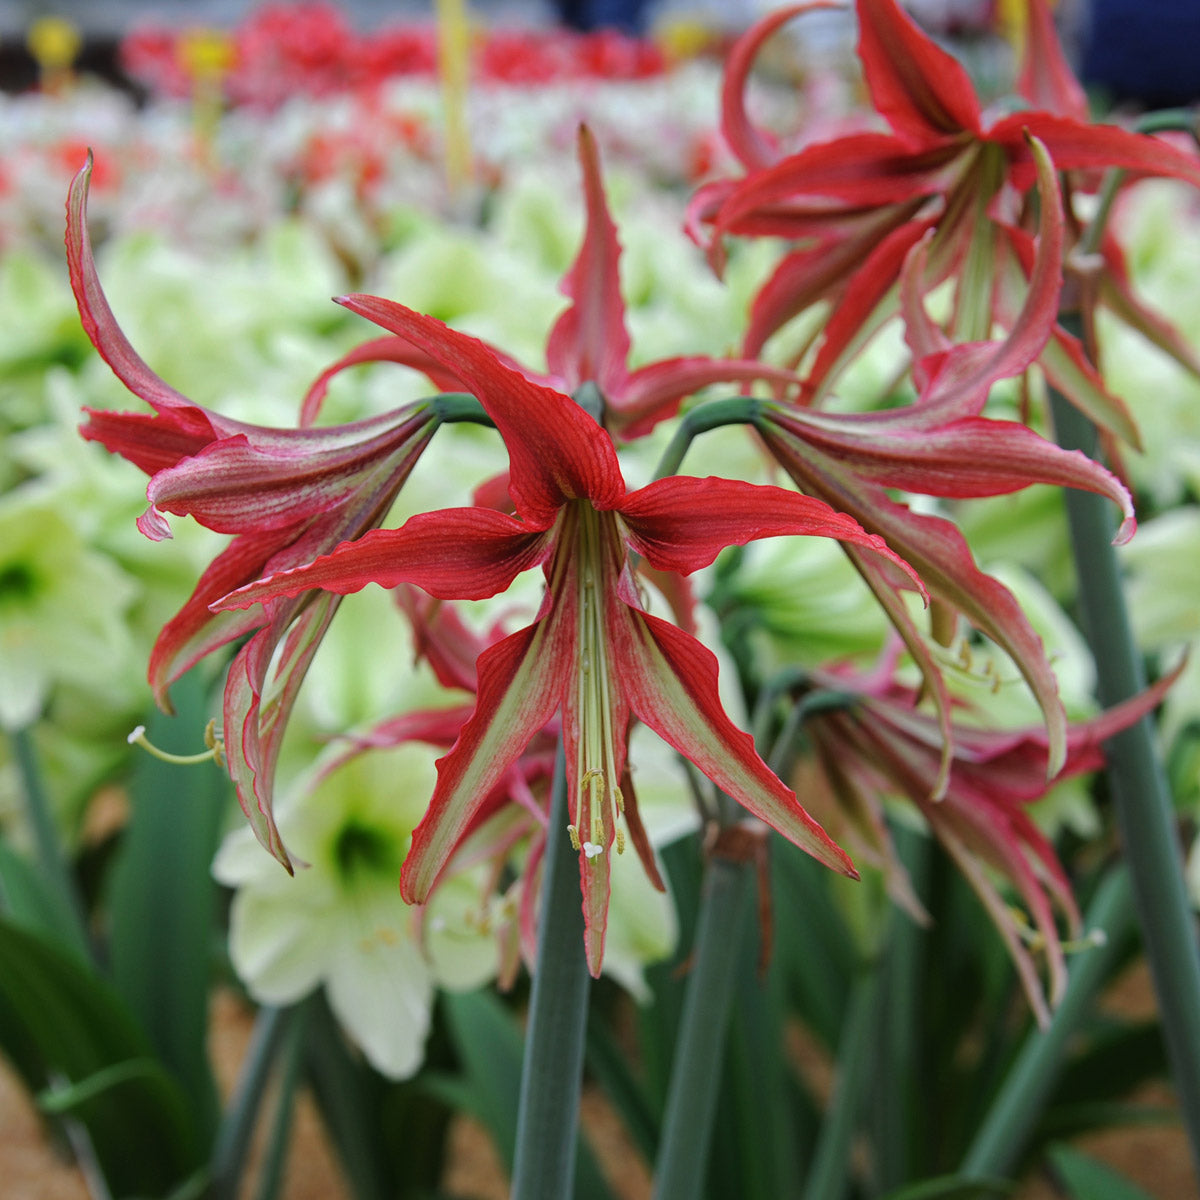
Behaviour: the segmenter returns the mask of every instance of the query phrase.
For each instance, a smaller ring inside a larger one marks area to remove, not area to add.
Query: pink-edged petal
[[[923,590],[915,572],[889,549],[884,539],[866,533],[856,520],[832,509],[825,501],[777,487],[711,477],[672,476],[652,483],[628,495],[619,510],[628,530],[628,544],[654,568],[686,574],[709,565],[723,548],[766,537],[790,535],[831,537],[872,550],[909,575],[916,590]]]
[[[248,534],[233,539],[230,544],[205,570],[188,600],[176,615],[167,622],[156,639],[149,662],[148,676],[156,701],[164,711],[173,712],[167,693],[168,686],[209,653],[261,626],[265,619],[261,609],[253,608],[246,612],[214,614],[208,606],[237,586],[260,575],[279,545],[278,533],[264,535]]]
[[[327,430],[292,430],[287,440],[272,432],[225,437],[204,447],[194,455],[154,475],[147,495],[157,509],[192,517],[217,532],[237,533],[288,527],[345,506],[363,508],[377,491],[390,499],[426,447],[436,425],[429,407],[414,405],[371,420]]]
[[[479,686],[477,706],[449,753],[438,761],[438,782],[424,818],[418,826],[401,874],[400,892],[408,903],[423,903],[493,787],[501,779],[532,738],[550,721],[563,701],[573,663],[573,606],[566,602],[543,619],[488,649],[478,660]],[[567,837],[566,829],[550,831],[553,836]]]
[[[873,104],[897,133],[919,143],[967,132],[978,133],[980,109],[971,81],[961,63],[936,45],[893,0],[856,0],[859,25],[858,51]]]
[[[331,381],[337,374],[351,367],[368,363],[389,362],[412,367],[427,376],[435,386],[444,391],[455,391],[463,386],[457,376],[428,355],[419,351],[403,338],[396,336],[386,336],[369,340],[343,356],[324,370],[310,386],[302,404],[299,422],[301,427],[311,426],[318,417]]]
[[[269,625],[258,631],[234,658],[227,677],[223,706],[226,762],[242,809],[261,844],[291,872],[293,865],[278,830],[273,813],[273,788],[275,769],[287,721],[306,671],[340,602],[336,596],[322,595],[305,604],[297,617],[295,604],[280,608]]]
[[[841,8],[835,0],[808,0],[808,2],[783,7],[761,19],[740,36],[728,53],[724,67],[721,109],[721,132],[726,144],[747,170],[751,171],[770,165],[778,156],[776,140],[770,133],[755,126],[746,111],[746,85],[755,60],[763,44],[784,24],[802,13],[818,9]]]
[[[624,305],[620,291],[619,262],[621,250],[616,228],[607,207],[596,140],[586,126],[579,127],[578,150],[583,176],[586,217],[585,237],[578,255],[563,281],[562,290],[572,303],[551,328],[546,350],[548,368],[572,393],[587,380],[595,383],[606,398],[620,393],[624,382],[630,341],[624,318]]]
[[[1089,120],[1089,106],[1086,93],[1066,61],[1048,3],[1044,0],[1029,0],[1025,30],[1026,38],[1020,71],[1015,86],[1016,93],[1023,97],[1036,109],[1084,122]]]
[[[476,395],[501,432],[510,456],[510,490],[519,512],[535,521],[549,521],[565,499],[587,497],[598,508],[613,508],[625,490],[612,440],[583,409],[561,393],[533,382],[508,365],[481,341],[448,328],[444,323],[379,297],[357,295],[340,298],[340,303],[410,341],[455,374]]]
[[[1119,319],[1196,377],[1200,378],[1200,358],[1195,347],[1170,321],[1144,304],[1134,291],[1119,259],[1114,263],[1114,253],[1106,246],[1105,253],[1106,267],[1099,277],[1099,301]]]
[[[73,179],[69,189],[67,205],[66,248],[70,280],[84,329],[96,349],[127,388],[158,410],[179,410],[174,419],[198,436],[231,429],[233,425],[206,413],[155,374],[133,348],[119,326],[99,282],[86,221],[88,192],[93,165],[90,151],[87,161]]]
[[[355,593],[372,582],[389,589],[403,583],[415,584],[436,597],[447,599],[485,599],[506,589],[517,575],[543,561],[551,541],[545,530],[534,528],[507,515],[483,508],[440,510],[416,515],[398,529],[375,529],[304,566],[281,572],[236,590],[213,605],[215,609],[242,608],[257,602],[291,596],[316,588],[340,594]]]
[[[831,869],[857,879],[857,873],[847,855],[832,840],[760,758],[749,735],[733,726],[719,701],[717,660],[703,645],[671,625],[627,605],[621,613],[610,609],[609,635],[623,669],[622,684],[632,711],[647,725],[694,764],[737,803]]]

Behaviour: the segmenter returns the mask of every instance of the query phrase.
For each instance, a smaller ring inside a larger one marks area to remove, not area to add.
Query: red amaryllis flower
[[[538,372],[513,362],[493,347],[491,352],[535,382],[573,395],[585,384],[593,384],[601,394],[605,405],[604,425],[619,438],[641,437],[659,422],[676,414],[683,399],[712,384],[726,382],[743,384],[762,379],[784,388],[797,382],[793,373],[750,359],[724,359],[705,356],[683,356],[662,360],[629,370],[628,361],[631,345],[619,280],[620,242],[605,199],[597,146],[588,128],[580,127],[578,144],[586,207],[586,227],[582,245],[561,286],[570,303],[551,329],[546,350],[548,372]],[[400,337],[374,339],[352,352],[353,361],[395,361],[427,372],[439,387],[455,387],[454,364],[434,364]],[[313,393],[301,419],[313,420],[324,391]]]
[[[925,315],[913,283],[921,271],[924,245],[916,247],[905,273],[904,303],[922,391],[917,403],[879,412],[837,414],[793,406],[766,406],[757,425],[769,452],[805,493],[821,497],[885,539],[916,570],[943,613],[960,614],[1010,654],[1045,714],[1049,738],[1049,768],[1056,772],[1064,762],[1066,723],[1054,676],[1041,643],[1014,597],[1000,584],[979,570],[957,526],[940,516],[916,512],[890,495],[888,489],[951,498],[998,496],[1038,482],[1085,489],[1109,496],[1121,509],[1125,520],[1118,537],[1126,541],[1135,528],[1129,491],[1109,471],[1077,452],[1066,452],[1020,423],[987,419],[981,414],[992,383],[1025,370],[1049,339],[1057,315],[1063,228],[1054,173],[1046,154],[1035,142],[1032,149],[1042,181],[1041,229],[1026,301],[1005,340],[949,346]],[[950,744],[949,703],[937,661],[897,589],[904,586],[878,557],[862,555],[852,543],[843,544],[925,675],[941,717],[948,754]]]
[[[1049,25],[1036,2],[1030,62],[1044,70],[1044,86],[1034,88],[1030,67],[1021,77],[1029,94],[1055,110],[1020,111],[988,120],[962,66],[926,36],[893,0],[855,0],[860,30],[858,48],[870,97],[889,132],[855,132],[781,157],[768,136],[754,129],[745,112],[741,89],[757,47],[786,19],[816,5],[802,4],[778,11],[748,32],[732,62],[724,96],[723,131],[748,172],[743,179],[715,182],[697,194],[690,212],[694,230],[708,222],[716,262],[724,235],[787,237],[797,243],[756,297],[743,351],[757,355],[769,337],[798,314],[821,302],[834,305],[805,376],[815,396],[824,392],[864,339],[897,310],[899,276],[908,251],[932,229],[928,284],[953,276],[957,282],[951,329],[956,340],[988,337],[994,319],[1005,325],[1018,307],[1032,257],[1022,225],[1035,168],[1028,138],[1042,142],[1057,170],[1075,172],[1073,187],[1093,187],[1097,168],[1121,167],[1134,178],[1152,173],[1200,184],[1200,162],[1161,140],[1086,121],[1071,90]],[[1103,426],[1134,442],[1137,433],[1122,404],[1109,394],[1075,339],[1056,327],[1038,358],[1054,385]]]
[[[643,610],[633,569],[635,558],[660,571],[689,573],[712,562],[722,547],[768,536],[802,534],[835,537],[860,545],[909,571],[882,542],[824,503],[786,490],[727,480],[670,477],[628,493],[610,435],[568,396],[529,381],[478,341],[392,302],[366,295],[342,300],[455,372],[481,401],[505,441],[510,461],[509,489],[516,516],[480,507],[418,514],[397,530],[372,531],[311,564],[240,589],[217,605],[223,609],[298,594],[314,587],[347,594],[368,585],[415,584],[437,598],[479,599],[498,594],[522,571],[541,565],[547,582],[543,603],[535,622],[487,650],[479,659],[477,704],[451,752],[440,760],[437,786],[404,866],[400,889],[409,902],[423,902],[488,794],[530,741],[561,710],[568,773],[570,834],[580,856],[588,963],[594,974],[601,966],[609,889],[608,853],[623,846],[620,818],[630,799],[622,791],[629,720],[635,715],[749,811],[834,869],[853,874],[851,864],[759,757],[749,737],[732,724],[718,700],[716,663],[710,652],[685,632]]]
[[[150,659],[149,678],[158,704],[169,711],[168,686],[206,654],[254,632],[232,661],[224,696],[225,754],[240,802],[259,838],[285,865],[289,863],[272,815],[272,778],[283,731],[302,678],[339,601],[331,595],[272,600],[250,612],[212,612],[210,605],[230,590],[272,572],[300,565],[379,524],[436,428],[439,417],[430,402],[418,402],[369,420],[327,429],[271,429],[234,421],[194,404],[151,371],[119,328],[98,278],[85,220],[91,160],[74,179],[69,193],[66,244],[71,279],[84,329],[125,387],[150,405],[153,414],[89,410],[82,434],[128,459],[148,474],[150,507],[137,524],[154,540],[171,535],[164,513],[189,515],[211,529],[234,537],[202,575],[191,597],[161,631]]]
[[[811,704],[803,727],[812,753],[801,759],[793,776],[800,790],[825,823],[868,861],[882,867],[897,900],[921,919],[924,915],[892,848],[884,817],[884,800],[899,798],[914,806],[965,875],[1002,935],[1039,1023],[1048,1022],[1049,1010],[1034,955],[992,875],[1006,879],[1026,906],[1048,969],[1050,1004],[1058,1002],[1066,982],[1063,948],[1055,918],[1056,907],[1076,936],[1080,923],[1069,880],[1051,844],[1032,819],[1028,807],[1046,794],[1049,744],[1041,727],[1002,731],[970,725],[971,713],[960,711],[954,725],[949,776],[942,800],[930,799],[944,751],[938,723],[918,710],[919,692],[894,680],[894,656],[888,655],[869,675],[841,669],[812,672],[805,689],[828,694],[832,703]],[[1063,778],[1100,769],[1105,762],[1101,743],[1154,709],[1178,675],[1178,669],[1140,695],[1068,730]]]

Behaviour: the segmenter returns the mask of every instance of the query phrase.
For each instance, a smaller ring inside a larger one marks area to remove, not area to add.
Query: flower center
[[[577,825],[568,826],[573,847],[591,860],[603,853],[608,843],[608,829],[615,830],[616,850],[622,854],[626,837],[617,823],[624,810],[617,763],[610,671],[604,612],[609,573],[612,569],[610,549],[615,532],[610,514],[601,514],[587,502],[577,504],[578,667],[576,701],[578,727],[576,781],[578,790]]]

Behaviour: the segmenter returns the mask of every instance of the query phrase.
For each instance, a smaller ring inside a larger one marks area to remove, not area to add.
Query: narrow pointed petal
[[[301,427],[310,427],[317,419],[332,379],[341,372],[356,365],[381,362],[388,362],[409,366],[425,374],[435,386],[444,391],[453,391],[461,388],[461,382],[455,374],[444,369],[440,363],[415,348],[403,338],[394,335],[372,339],[360,345],[326,368],[311,385],[302,403],[299,421]]]
[[[99,442],[111,452],[119,455],[151,476],[198,452],[220,435],[202,416],[196,417],[200,410],[188,407],[163,410],[153,413],[129,413],[84,408],[87,418],[79,429],[85,439]]]
[[[278,548],[278,534],[274,531],[265,535],[247,534],[233,539],[229,546],[207,567],[186,603],[159,633],[150,657],[148,676],[156,701],[164,711],[172,711],[167,694],[168,686],[209,653],[253,631],[264,623],[263,611],[253,608],[246,612],[213,614],[209,606],[232,589],[259,575]]]
[[[534,383],[505,363],[481,341],[450,329],[435,319],[376,296],[344,296],[339,303],[410,341],[459,377],[478,398],[501,432],[511,459],[510,490],[519,511],[534,520],[550,520],[566,498],[588,497],[597,508],[613,507],[625,489],[611,440],[586,412],[565,395]]]
[[[387,588],[410,582],[437,597],[448,599],[484,599],[505,590],[517,574],[541,563],[550,543],[545,532],[487,508],[441,510],[416,515],[398,529],[374,529],[301,567],[283,571],[230,593],[213,606],[218,609],[242,608],[257,602],[293,596],[315,587],[341,594],[355,593],[372,582]]]
[[[965,69],[955,58],[937,46],[893,0],[856,0],[859,25],[858,51],[874,106],[896,132],[919,143],[968,132],[979,132],[980,105]]]
[[[622,391],[630,345],[620,287],[619,262],[621,250],[616,228],[607,207],[596,141],[586,126],[579,127],[578,150],[583,177],[586,212],[585,236],[578,255],[563,281],[562,290],[572,302],[552,328],[546,348],[548,370],[565,382],[567,392],[574,392],[583,382],[593,381],[607,399]]]
[[[691,761],[737,803],[831,869],[857,879],[857,873],[849,859],[760,758],[750,737],[732,724],[718,701],[717,666],[714,656],[696,640],[660,620],[630,607],[616,613],[610,605],[610,636],[624,669],[622,684],[633,712],[662,738]]]
[[[92,343],[120,380],[132,392],[158,409],[185,409],[181,420],[192,419],[199,429],[207,419],[193,403],[155,374],[133,348],[119,326],[99,282],[86,222],[87,200],[93,162],[90,152],[87,161],[74,178],[69,189],[67,206],[66,248],[70,280],[84,329]]]
[[[831,537],[861,546],[883,556],[909,575],[918,591],[921,585],[915,573],[878,537],[866,533],[856,520],[832,509],[825,501],[781,488],[726,479],[673,476],[652,483],[628,495],[619,510],[629,530],[629,545],[657,569],[687,574],[710,564],[722,549],[765,537],[790,535]]]
[[[728,147],[749,172],[774,163],[778,155],[776,139],[769,133],[756,127],[750,119],[746,109],[746,85],[755,60],[763,44],[784,24],[802,13],[818,9],[841,8],[835,0],[810,0],[778,9],[757,22],[738,38],[727,56],[724,69],[721,108],[721,133]]]
[[[1087,123],[1090,113],[1086,93],[1066,61],[1047,0],[1029,0],[1025,44],[1021,67],[1016,84],[1016,91],[1036,109]]]
[[[438,761],[438,782],[424,818],[418,826],[401,874],[401,893],[408,903],[423,903],[487,795],[533,738],[551,719],[562,703],[572,664],[573,606],[566,602],[545,619],[513,635],[484,652],[478,661],[479,685],[477,705],[450,752]]]
[[[1132,173],[1181,179],[1200,187],[1200,159],[1159,138],[1126,130],[1114,125],[1086,123],[1044,112],[1023,112],[1004,118],[987,131],[987,139],[1003,146],[1010,159],[1013,182],[1024,191],[1032,182],[1033,166],[1025,135],[1031,135],[1044,144],[1058,170],[1121,168]]]

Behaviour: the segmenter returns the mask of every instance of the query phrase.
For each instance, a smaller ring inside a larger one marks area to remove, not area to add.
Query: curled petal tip
[[[1123,545],[1130,541],[1136,531],[1137,525],[1136,519],[1132,513],[1128,513],[1123,520],[1113,540],[1113,545]]]
[[[136,524],[140,532],[149,539],[155,541],[160,541],[173,538],[169,524],[165,517],[155,506],[151,505],[137,520]]]

